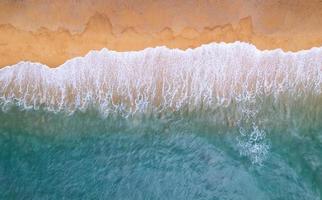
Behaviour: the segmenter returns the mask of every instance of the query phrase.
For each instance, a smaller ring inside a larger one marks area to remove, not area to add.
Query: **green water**
[[[126,119],[117,115],[103,118],[95,112],[79,112],[69,115],[62,113],[56,114],[44,111],[22,110],[15,108],[0,114],[0,199],[297,199],[321,199],[322,183],[322,127],[319,123],[320,118],[316,119],[316,123],[300,127],[290,122],[300,118],[295,116],[289,121],[267,121],[271,126],[260,127],[266,133],[265,137],[249,143],[250,137],[241,135],[240,129],[215,122],[212,115],[191,114],[187,115],[174,113],[155,116],[144,115]],[[263,152],[243,153],[248,148],[255,148],[257,144]],[[259,161],[254,160],[254,156],[260,157]],[[245,128],[245,132],[254,130]]]

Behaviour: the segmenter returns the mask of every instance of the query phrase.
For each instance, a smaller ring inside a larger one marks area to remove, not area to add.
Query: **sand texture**
[[[163,46],[182,49],[198,47],[203,44],[214,42],[226,42],[243,41],[251,43],[261,50],[281,48],[286,51],[295,51],[322,46],[322,0],[228,0],[224,1],[218,0],[155,0],[139,0],[135,1],[125,0],[121,1],[117,0],[104,1],[100,0],[86,0],[82,1],[74,0],[41,1],[31,0],[17,0],[13,1],[3,0],[0,4],[0,67],[11,65],[23,60],[39,62],[52,67],[56,67],[73,57],[85,55],[88,51],[106,48],[118,51],[140,50],[148,47]]]

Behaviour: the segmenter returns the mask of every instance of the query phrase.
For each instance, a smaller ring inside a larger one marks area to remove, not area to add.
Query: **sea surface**
[[[165,47],[149,48],[141,51],[117,52],[108,50],[92,51],[85,56],[72,59],[57,68],[51,69],[41,63],[23,62],[0,69],[0,199],[149,199],[229,199],[238,200],[263,199],[301,200],[309,199],[318,200],[322,198],[322,48],[314,48],[297,52],[284,52],[279,49],[271,51],[261,51],[246,43],[236,42],[231,44],[215,43],[188,50],[169,49]]]

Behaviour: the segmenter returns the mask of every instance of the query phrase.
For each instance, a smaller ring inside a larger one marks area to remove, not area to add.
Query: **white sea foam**
[[[271,51],[260,51],[254,46],[246,43],[236,42],[231,44],[224,43],[204,45],[195,49],[181,50],[163,47],[149,48],[141,51],[129,52],[116,52],[105,49],[90,52],[84,57],[78,57],[70,60],[56,68],[50,69],[45,65],[29,62],[21,62],[12,66],[8,66],[0,70],[0,103],[3,109],[10,104],[15,104],[27,109],[31,108],[36,109],[41,106],[52,111],[66,111],[85,110],[90,106],[95,106],[104,114],[115,112],[127,114],[150,111],[160,112],[166,109],[171,110],[179,110],[183,108],[193,109],[200,108],[208,110],[220,106],[227,106],[232,101],[240,102],[251,99],[255,96],[272,96],[277,97],[281,94],[290,94],[295,97],[307,92],[317,95],[321,95],[322,75],[322,47],[296,52],[284,52],[280,49]]]
[[[117,52],[104,49],[100,51],[92,51],[84,57],[75,58],[56,68],[50,69],[45,65],[29,62],[21,62],[15,65],[6,67],[0,70],[0,107],[5,110],[16,104],[23,109],[37,109],[41,108],[55,112],[62,111],[72,113],[77,110],[85,110],[92,106],[105,116],[112,113],[120,114],[126,117],[139,113],[157,113],[169,111],[215,111],[211,123],[222,122],[235,127],[239,132],[237,148],[241,155],[248,157],[254,163],[261,164],[267,156],[270,146],[265,138],[266,132],[261,120],[267,120],[260,117],[266,96],[273,104],[280,101],[286,104],[293,104],[287,101],[299,99],[304,103],[313,120],[318,121],[321,112],[322,74],[322,47],[296,52],[285,52],[281,50],[261,51],[254,46],[246,43],[237,42],[230,44],[225,43],[204,45],[195,49],[189,49],[185,51],[163,47],[151,48],[134,52]],[[307,103],[311,97],[318,97],[312,101],[319,106]],[[290,115],[286,108],[283,114]],[[266,117],[270,114],[265,112]]]

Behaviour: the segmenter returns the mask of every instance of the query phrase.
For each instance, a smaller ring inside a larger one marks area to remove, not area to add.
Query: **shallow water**
[[[0,199],[281,199],[321,199],[322,189],[322,47],[295,53],[285,53],[281,51],[259,51],[253,46],[242,43],[228,44],[215,44],[188,51],[182,51],[159,48],[138,52],[120,53],[107,51],[93,52],[84,57],[69,61],[57,69],[49,69],[40,64],[25,62],[0,70]]]
[[[302,129],[295,126],[273,128],[265,127],[266,135],[262,140],[253,141],[252,146],[245,145],[251,138],[242,138],[238,129],[212,126],[209,118],[200,119],[196,116],[184,117],[173,114],[168,116],[150,117],[141,117],[137,119],[125,119],[118,117],[111,117],[104,119],[94,113],[76,113],[72,116],[38,111],[21,111],[13,109],[8,113],[1,113],[0,143],[1,147],[0,158],[0,172],[1,182],[0,193],[3,199],[135,199],[317,199],[321,198],[322,178],[322,126]],[[243,154],[245,150],[251,151],[255,144],[266,151],[261,153]],[[260,162],[254,163],[251,156],[264,156]]]

